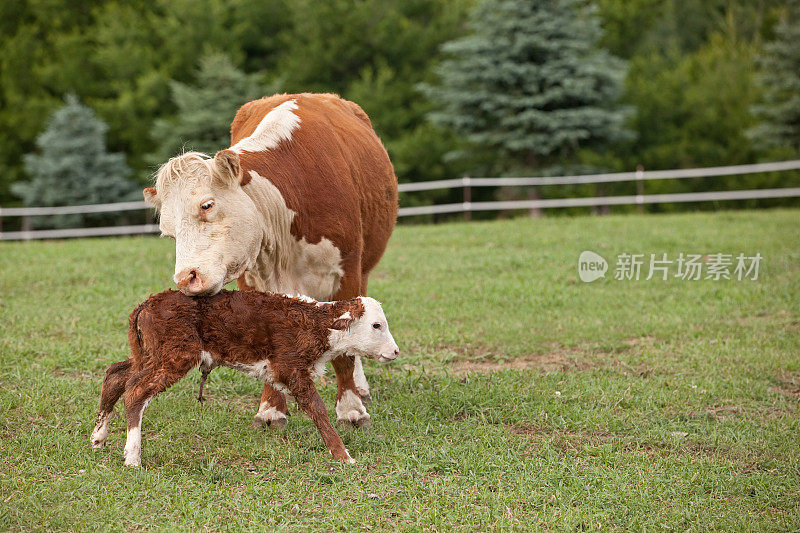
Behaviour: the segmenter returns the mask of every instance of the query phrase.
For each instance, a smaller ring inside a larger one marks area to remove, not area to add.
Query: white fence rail
[[[733,166],[654,171],[639,170],[632,172],[550,177],[469,177],[423,182],[399,184],[399,192],[407,192],[459,188],[463,190],[464,202],[399,208],[398,217],[453,213],[469,213],[478,211],[631,205],[800,197],[800,187],[643,195],[643,183],[648,180],[702,178],[800,170],[800,160]],[[591,197],[480,202],[471,202],[471,188],[476,187],[536,186],[623,182],[636,181],[638,194],[625,196]],[[158,224],[46,230],[0,231],[0,241],[124,235],[158,233]],[[36,216],[119,212],[150,209],[144,201],[125,202],[74,206],[0,208],[0,230],[3,217],[23,217],[23,229],[28,227],[28,217]]]

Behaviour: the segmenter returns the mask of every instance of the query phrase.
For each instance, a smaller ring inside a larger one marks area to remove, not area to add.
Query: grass
[[[168,286],[174,260],[173,242],[150,237],[0,244],[0,530],[186,530],[443,530],[546,529],[797,530],[800,526],[800,409],[800,210],[704,214],[527,219],[398,228],[384,259],[370,280],[370,294],[382,301],[403,354],[392,366],[366,365],[374,396],[371,431],[342,433],[357,465],[334,465],[311,422],[296,412],[283,433],[251,430],[260,384],[229,370],[212,373],[203,411],[195,400],[200,375],[194,374],[154,400],[144,417],[143,470],[122,467],[123,418],[114,419],[108,448],[96,452],[89,444],[104,369],[127,356],[126,317],[136,303]],[[761,253],[764,259],[758,281],[616,281],[612,274],[615,257],[621,253]],[[587,285],[577,279],[577,255],[588,248],[608,258],[612,266],[605,278]],[[334,389],[330,381],[320,387],[332,414]]]

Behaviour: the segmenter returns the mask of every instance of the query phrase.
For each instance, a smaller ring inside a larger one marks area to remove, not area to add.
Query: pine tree
[[[795,154],[800,154],[800,43],[800,1],[794,0],[776,29],[776,39],[765,46],[764,52],[760,59],[763,74],[760,80],[764,93],[763,102],[753,108],[754,113],[761,119],[761,123],[749,131],[750,138],[762,148],[789,148]]]
[[[430,116],[439,125],[449,126],[475,144],[493,151],[499,159],[496,171],[539,168],[571,162],[579,148],[601,146],[626,136],[624,125],[626,111],[616,105],[625,71],[624,62],[597,46],[602,35],[597,16],[581,0],[484,0],[471,12],[470,35],[446,43],[442,49],[450,57],[439,66],[440,86],[424,88],[440,104],[440,110]]]
[[[106,145],[107,125],[97,117],[92,109],[80,103],[77,96],[70,94],[65,97],[66,104],[52,115],[44,132],[36,138],[37,153],[25,154],[24,161],[26,172],[32,177],[31,181],[14,183],[11,190],[29,206],[61,206],[124,201],[139,198],[138,185],[129,179],[131,172],[122,153],[108,153]],[[58,227],[72,226],[86,221],[95,222],[109,219],[109,215],[70,215],[33,218],[33,225],[38,227],[50,225]]]
[[[246,74],[237,68],[225,54],[213,53],[201,58],[194,85],[172,80],[170,84],[172,100],[177,108],[177,113],[174,117],[156,120],[152,135],[160,148],[151,156],[152,164],[159,164],[182,151],[193,150],[211,154],[230,145],[230,125],[239,107],[250,100],[274,93],[273,88],[261,86],[255,76]]]

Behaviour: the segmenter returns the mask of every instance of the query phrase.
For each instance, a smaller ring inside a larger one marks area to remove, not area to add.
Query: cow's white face
[[[222,150],[212,160],[194,151],[172,159],[159,169],[156,188],[144,190],[145,200],[160,211],[160,228],[163,235],[173,238],[176,243],[176,260],[174,280],[180,290],[187,295],[215,294],[227,283],[237,278],[252,265],[259,252],[263,238],[263,231],[254,203],[241,187],[241,171],[238,155],[229,150]]]
[[[350,321],[348,326],[339,336],[336,348],[343,351],[349,355],[358,355],[377,360],[382,363],[386,363],[395,359],[399,354],[399,349],[389,329],[387,320],[380,304],[377,300],[369,297],[360,297],[364,310],[361,316]],[[348,313],[338,319],[346,320],[351,319]]]

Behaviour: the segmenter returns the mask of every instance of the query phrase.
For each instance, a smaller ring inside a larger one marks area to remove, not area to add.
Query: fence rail
[[[650,180],[702,178],[800,170],[800,160],[734,166],[652,171],[639,170],[631,172],[550,177],[469,177],[423,182],[398,184],[399,192],[412,192],[442,189],[463,188],[464,202],[399,208],[398,217],[455,213],[469,213],[479,211],[609,206],[614,205],[633,205],[800,197],[800,187],[746,190],[697,192],[643,195],[643,183]],[[536,186],[623,182],[637,181],[637,194],[625,196],[587,197],[509,201],[471,202],[471,187]],[[160,230],[157,224],[47,230],[0,231],[0,241],[127,235],[156,233]],[[118,212],[150,209],[149,205],[142,201],[51,207],[28,207],[0,208],[0,229],[3,217],[28,217],[37,216]]]

